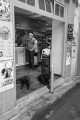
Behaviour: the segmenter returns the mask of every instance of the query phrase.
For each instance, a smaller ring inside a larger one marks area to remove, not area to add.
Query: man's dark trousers
[[[34,50],[32,51],[28,51],[29,59],[29,66],[30,68],[34,68]]]

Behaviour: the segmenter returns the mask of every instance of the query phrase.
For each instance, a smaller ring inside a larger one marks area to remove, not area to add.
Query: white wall
[[[67,19],[68,23],[69,23],[73,24],[74,22],[74,17],[75,5],[72,1],[73,0],[70,0],[70,2],[67,7]]]
[[[63,59],[63,45],[64,31],[64,23],[61,22],[56,20],[52,20],[52,45],[51,60],[51,66],[55,67],[54,68],[54,73],[57,74],[62,75],[62,71]]]
[[[80,56],[79,58],[80,54],[80,49],[77,47],[80,47],[80,42],[78,41],[79,37],[79,7],[77,7],[76,9],[75,7],[74,21],[74,34],[75,46],[72,46],[72,52],[75,48],[75,57],[72,57],[71,66],[71,76],[73,77],[77,74],[75,73],[79,73],[80,71],[80,65],[79,65],[80,61]],[[77,56],[78,54],[78,58],[79,60],[77,60]],[[78,62],[78,63],[77,64],[77,62]],[[78,67],[78,70],[77,68]],[[77,65],[78,65],[78,66],[77,66]]]

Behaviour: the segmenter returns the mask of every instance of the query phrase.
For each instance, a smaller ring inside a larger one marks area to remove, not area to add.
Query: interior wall
[[[51,58],[52,56],[51,61],[51,66],[55,67],[54,68],[54,74],[57,74],[62,75],[62,71],[63,61],[63,45],[64,31],[64,23],[61,22],[56,20],[52,20],[52,50],[51,55],[52,53]]]

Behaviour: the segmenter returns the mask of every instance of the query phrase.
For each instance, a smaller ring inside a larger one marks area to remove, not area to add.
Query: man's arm
[[[37,41],[38,40],[34,39],[34,45],[32,49],[31,50],[31,51],[35,50],[35,49],[37,45]]]

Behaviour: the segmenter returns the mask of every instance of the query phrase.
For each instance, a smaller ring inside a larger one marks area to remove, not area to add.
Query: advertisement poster
[[[10,5],[10,0],[0,0],[0,92],[1,92],[5,91],[14,87],[13,71],[13,35],[12,28],[12,24],[10,20],[10,8],[11,10]]]
[[[10,21],[10,0],[0,0],[0,20],[6,21]]]
[[[0,62],[0,92],[2,92],[6,90],[10,89],[14,87],[13,74],[13,60],[7,60],[9,61],[4,61]]]
[[[71,59],[72,49],[72,45],[69,43],[67,43],[67,52],[66,61],[66,65],[70,65],[71,63]]]
[[[12,31],[12,23],[4,21],[0,21],[0,61],[4,60],[13,59],[13,41],[12,34],[13,36]]]

